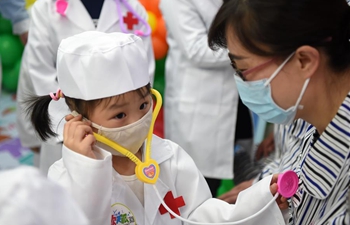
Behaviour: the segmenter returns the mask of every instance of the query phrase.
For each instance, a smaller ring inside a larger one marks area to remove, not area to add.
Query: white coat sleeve
[[[47,95],[51,92],[55,92],[58,88],[58,84],[56,80],[56,51],[52,47],[51,38],[55,38],[50,36],[50,26],[53,26],[55,24],[50,24],[49,8],[48,3],[50,1],[37,1],[33,6],[31,12],[31,20],[30,29],[27,46],[28,69],[34,88],[36,94],[40,96]]]
[[[48,174],[49,178],[61,184],[73,197],[82,209],[89,221],[89,224],[94,225],[99,225],[110,224],[112,187],[112,168],[111,154],[105,151],[96,149],[95,154],[100,156],[99,159],[92,159],[79,154],[69,149],[63,145],[62,154],[62,159],[58,161],[50,167]]]
[[[209,48],[208,43],[207,29],[201,17],[205,17],[207,15],[201,15],[194,4],[189,0],[172,0],[164,1],[161,2],[161,8],[167,27],[167,29],[171,34],[183,53],[191,62],[199,67],[206,68],[218,68],[229,65],[230,62],[225,49],[221,49],[215,52]]]
[[[179,153],[177,167],[178,170],[176,178],[177,181],[176,186],[177,194],[183,196],[186,205],[183,211],[181,211],[182,215],[192,221],[208,223],[232,222],[243,219],[256,213],[271,201],[273,197],[270,191],[270,185],[271,177],[266,178],[257,184],[239,194],[236,204],[231,204],[215,198],[211,198],[209,189],[204,178],[197,169],[192,159],[185,152],[180,150]],[[276,203],[274,201],[271,206],[267,208],[264,212],[257,217],[242,224],[249,225],[257,224],[261,225],[284,224],[284,219],[282,214]]]

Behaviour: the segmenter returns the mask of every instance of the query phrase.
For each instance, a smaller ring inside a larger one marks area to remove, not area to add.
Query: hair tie
[[[60,98],[64,98],[64,96],[61,90],[59,88],[55,94],[52,92],[50,94],[50,98],[51,96],[52,100],[58,101]]]

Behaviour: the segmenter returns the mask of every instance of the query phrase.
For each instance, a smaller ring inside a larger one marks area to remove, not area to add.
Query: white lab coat
[[[99,155],[99,160],[89,158],[79,154],[63,146],[62,158],[50,167],[49,178],[58,182],[70,192],[84,211],[91,224],[106,225],[111,223],[111,216],[119,212],[133,215],[137,224],[148,225],[175,225],[186,224],[177,219],[171,219],[168,213],[161,215],[159,211],[160,201],[151,185],[144,184],[144,207],[134,193],[112,166],[111,154],[101,149],[96,149],[96,154]],[[212,198],[205,180],[187,153],[175,143],[153,136],[152,145],[152,158],[156,160],[160,167],[160,174],[156,186],[163,199],[168,191],[172,191],[174,198],[182,196],[186,205],[180,208],[181,216],[194,221],[205,222],[223,222],[239,220],[253,214],[261,209],[273,198],[269,190],[271,177],[260,182],[240,194],[236,205],[231,205],[223,201]],[[283,216],[275,201],[265,212],[245,224],[273,225],[278,224],[284,224]]]
[[[23,59],[18,90],[18,99],[24,99],[29,95],[47,95],[51,92],[56,92],[58,85],[56,78],[56,64],[57,50],[61,40],[70,36],[89,30],[95,30],[103,32],[117,32],[121,31],[119,24],[120,18],[126,15],[128,11],[124,4],[121,4],[123,15],[119,17],[117,13],[117,6],[115,0],[105,0],[101,12],[97,27],[96,29],[89,14],[80,0],[69,0],[65,17],[57,13],[54,0],[37,0],[31,10],[31,23],[28,41]],[[17,118],[19,136],[24,146],[29,147],[34,147],[41,143],[35,134],[28,118],[25,118],[23,113],[25,106],[19,104]],[[69,113],[68,109],[65,105],[64,101],[59,101],[63,104],[56,104],[52,105],[53,127],[56,131],[57,124],[65,115]],[[142,37],[147,50],[149,61],[149,69],[150,79],[153,84],[154,73],[155,65],[151,37]],[[146,12],[142,5],[136,0],[127,0],[131,6],[143,19],[147,18]],[[139,30],[146,31],[144,25],[139,21],[138,25],[133,26],[134,30]],[[51,159],[41,157],[41,163],[55,161],[59,159],[55,157]],[[51,145],[62,140],[62,136],[51,141]],[[53,149],[46,149],[44,144],[41,150],[43,152]],[[40,156],[53,156],[58,154],[44,154]],[[47,171],[48,167],[42,168],[43,172]],[[95,87],[99,89],[104,87]],[[60,146],[58,152],[60,154]]]
[[[207,34],[212,21],[222,3],[220,0],[161,0],[160,5],[167,28],[167,41],[169,45],[169,50],[166,62],[166,81],[164,110],[165,128],[165,137],[175,142],[185,149],[195,161],[199,169],[205,177],[221,179],[228,179],[233,177],[234,141],[238,101],[238,94],[233,76],[233,71],[225,49],[214,53],[207,45]]]

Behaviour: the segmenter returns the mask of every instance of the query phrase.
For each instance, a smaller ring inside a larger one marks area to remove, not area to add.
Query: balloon
[[[148,0],[151,2],[148,6],[148,9],[146,10],[153,12],[156,16],[157,17],[161,17],[162,15],[162,14],[159,8],[159,4],[160,0]]]
[[[139,2],[143,5],[147,12],[148,11],[149,11],[155,14],[156,17],[161,17],[162,15],[162,14],[159,8],[159,4],[160,0],[139,0]]]
[[[21,65],[21,61],[19,60],[15,65],[14,67],[9,69],[5,68],[3,68],[3,78],[2,83],[3,81],[3,89],[9,92],[15,93],[17,89],[18,82],[20,69]]]
[[[159,19],[158,17],[157,23],[157,27],[155,33],[153,34],[162,40],[162,41],[166,42],[166,27],[164,19],[161,16]]]
[[[0,34],[12,34],[12,25],[10,21],[11,20],[8,20],[4,18],[0,18]]]
[[[144,6],[147,11],[151,8],[151,4],[153,3],[150,3],[154,0],[139,0],[140,3]]]
[[[152,36],[152,42],[154,54],[156,60],[164,58],[166,55],[168,50],[168,46],[166,42],[163,41],[156,36]]]
[[[155,15],[153,15],[155,14],[149,11],[147,11],[148,17],[148,24],[150,25],[152,32],[153,33],[154,33],[157,27],[157,19]]]
[[[221,179],[221,184],[217,191],[217,196],[219,196],[229,191],[235,186],[233,181],[229,179],[223,179],[222,181]]]
[[[155,80],[159,78],[160,77],[164,79],[165,73],[165,65],[166,57],[163,58],[155,61]]]
[[[164,94],[165,82],[164,76],[160,77],[155,78],[153,85],[153,88],[159,91],[159,92],[164,98]]]
[[[10,67],[14,66],[17,61],[21,58],[23,50],[23,45],[19,39],[18,36],[8,35],[10,34],[6,34],[4,35],[0,35],[0,52],[1,60],[3,67]]]

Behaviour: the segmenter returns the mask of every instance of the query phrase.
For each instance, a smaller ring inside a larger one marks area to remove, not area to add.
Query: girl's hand
[[[82,121],[82,116],[80,115],[74,117],[70,115],[66,117],[67,122],[64,127],[63,144],[68,148],[78,153],[91,158],[96,158],[96,157],[93,151],[93,146],[96,141],[95,137],[93,136],[93,132],[91,126],[91,122],[86,121]]]
[[[276,200],[276,202],[281,210],[287,209],[289,205],[286,198],[280,195],[279,195]],[[278,189],[277,183],[278,175],[280,174],[274,174],[271,181],[270,192],[271,190],[272,195],[275,195],[277,193]]]

